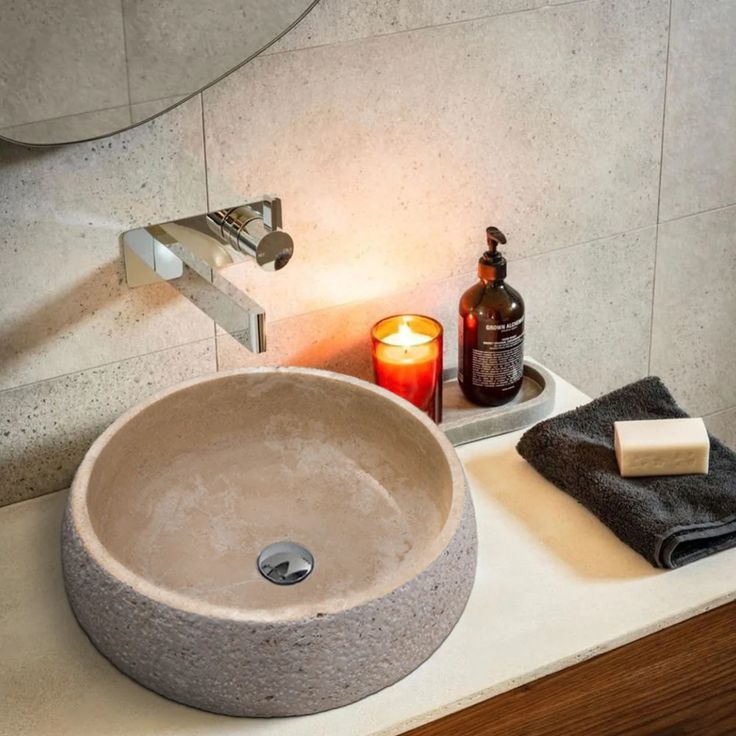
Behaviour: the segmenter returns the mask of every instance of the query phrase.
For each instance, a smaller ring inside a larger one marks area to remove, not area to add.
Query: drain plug
[[[257,565],[260,572],[270,582],[280,585],[290,585],[298,583],[305,579],[312,572],[314,565],[314,557],[304,546],[288,541],[281,541],[269,545],[260,552],[257,561]]]

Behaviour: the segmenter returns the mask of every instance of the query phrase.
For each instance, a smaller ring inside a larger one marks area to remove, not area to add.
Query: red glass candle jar
[[[383,319],[373,326],[371,333],[372,341],[372,355],[376,383],[409,401],[438,423],[442,420],[442,380],[443,330],[440,323],[429,317],[418,315],[397,315]]]

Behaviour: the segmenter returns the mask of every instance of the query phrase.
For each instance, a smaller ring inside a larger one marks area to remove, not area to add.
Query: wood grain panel
[[[736,602],[725,605],[627,645],[407,732],[406,736],[567,736],[578,734],[597,736],[641,735],[694,736],[736,736]]]

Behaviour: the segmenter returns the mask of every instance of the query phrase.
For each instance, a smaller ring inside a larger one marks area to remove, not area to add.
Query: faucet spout
[[[121,237],[128,286],[136,287],[162,280],[170,281],[182,294],[252,352],[260,353],[266,350],[265,309],[219,272],[224,266],[253,257],[262,268],[278,271],[287,264],[293,253],[293,241],[289,234],[281,229],[281,204],[279,198],[266,196],[258,201],[193,217],[142,227],[123,233]]]

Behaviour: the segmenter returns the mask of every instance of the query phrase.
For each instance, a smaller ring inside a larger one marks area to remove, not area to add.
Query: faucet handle
[[[273,197],[265,194],[261,203],[263,221],[266,227],[271,230],[281,229],[283,227],[281,201],[280,197]]]
[[[247,208],[256,213],[262,220],[265,227],[269,230],[274,230],[281,229],[283,225],[282,218],[281,198],[272,195],[264,194],[261,199],[247,203],[237,208],[233,208],[223,212],[227,213]],[[212,213],[208,216],[212,217]]]
[[[259,266],[271,270],[279,270],[287,264],[293,253],[293,242],[289,234],[281,229],[282,219],[280,198],[264,194],[262,199],[242,205],[209,213],[197,219],[205,222],[205,228],[215,235],[222,243],[255,258]]]

